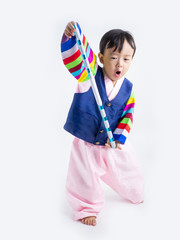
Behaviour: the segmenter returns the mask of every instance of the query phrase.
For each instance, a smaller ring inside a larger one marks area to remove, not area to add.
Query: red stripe
[[[126,114],[122,117],[119,119],[119,121],[120,123],[122,119],[125,118],[130,118],[133,123],[133,114],[132,113],[128,113]]]
[[[123,118],[128,118],[132,121],[130,122],[133,122],[133,117],[132,113],[128,113],[124,115]]]
[[[81,67],[83,63],[82,61],[81,63],[74,67],[69,69],[69,72],[72,73],[76,71],[80,70]]]
[[[80,70],[81,66],[82,68],[83,60],[81,63],[74,67],[70,69],[69,70],[70,73],[72,73],[76,71]],[[89,60],[88,58],[89,62],[90,64],[93,60],[93,54],[92,49],[89,56]],[[90,58],[92,54],[92,58],[90,60]]]
[[[85,45],[85,41],[86,39],[84,35],[83,36],[83,47]],[[85,52],[86,52],[89,45],[88,41],[86,47]]]
[[[119,123],[117,127],[117,128],[124,129],[125,129],[129,132],[130,132],[130,128],[128,124],[120,123]]]
[[[85,42],[85,36],[83,34],[83,42],[82,40],[84,46]]]
[[[88,42],[85,50],[86,54],[87,53],[87,49],[89,45],[89,44]]]
[[[130,132],[130,128],[128,124],[127,123],[125,129],[129,132]]]
[[[78,58],[81,54],[79,50],[71,56],[67,58],[63,59],[64,64],[67,65],[67,64],[72,62]]]

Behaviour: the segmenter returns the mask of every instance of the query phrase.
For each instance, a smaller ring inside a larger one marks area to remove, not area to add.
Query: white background
[[[177,0],[166,1],[160,0],[145,1],[141,0],[130,1],[81,1],[34,0],[28,1],[14,1],[10,0],[1,2],[0,11],[0,67],[0,184],[0,239],[5,240],[16,239],[21,240],[38,239],[121,239],[126,240],[179,239],[179,202],[180,162],[179,151],[179,60],[180,56],[179,9]],[[73,137],[64,131],[63,127],[76,86],[76,82],[71,76],[62,63],[60,52],[60,42],[65,26],[71,20],[78,21],[93,50],[97,55],[99,41],[102,35],[107,31],[113,28],[121,28],[132,33],[136,41],[137,51],[134,60],[127,76],[134,84],[136,92],[136,104],[134,125],[130,137],[135,147],[145,175],[145,203],[140,205],[134,205],[124,201],[107,186],[103,185],[105,192],[105,206],[98,219],[97,227],[90,227],[71,220],[72,212],[66,200],[65,193],[65,183],[71,144]]]

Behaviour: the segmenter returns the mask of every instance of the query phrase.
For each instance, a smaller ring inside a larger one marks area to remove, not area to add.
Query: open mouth
[[[116,71],[116,77],[119,77],[121,73],[120,71]]]

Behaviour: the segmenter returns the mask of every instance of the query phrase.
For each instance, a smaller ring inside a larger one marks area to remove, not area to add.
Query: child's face
[[[116,50],[117,51],[113,52],[114,48],[105,48],[104,54],[99,53],[98,56],[100,61],[103,65],[103,68],[107,76],[112,80],[114,85],[115,85],[118,80],[123,77],[128,70],[130,66],[131,62],[133,58],[134,49],[131,47],[127,41],[125,39],[123,47],[120,53]]]

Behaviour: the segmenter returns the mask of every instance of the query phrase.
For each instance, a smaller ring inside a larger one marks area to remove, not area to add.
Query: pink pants
[[[74,219],[78,220],[88,216],[97,216],[104,204],[104,195],[102,187],[100,183],[100,179],[104,181],[107,184],[122,197],[134,203],[139,203],[143,201],[144,181],[142,171],[137,160],[132,146],[127,140],[122,150],[109,148],[104,146],[97,146],[86,142],[77,138],[75,138],[73,142],[67,178],[66,187],[67,198],[74,211]]]

